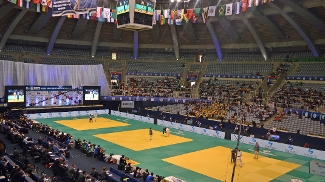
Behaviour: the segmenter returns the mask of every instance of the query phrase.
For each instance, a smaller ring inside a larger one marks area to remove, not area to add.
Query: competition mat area
[[[230,181],[232,173],[233,164],[230,160],[231,150],[236,146],[235,142],[227,140],[170,128],[170,136],[162,135],[163,126],[156,125],[135,120],[111,115],[109,119],[107,114],[99,114],[97,120],[90,123],[88,116],[82,116],[36,119],[35,120],[42,123],[74,136],[74,139],[80,138],[102,146],[109,153],[124,155],[137,162],[139,167],[146,169],[156,174],[164,176],[175,176],[187,182],[205,182]],[[309,162],[315,159],[288,153],[262,148],[258,159],[254,159],[253,146],[244,144],[240,144],[239,149],[243,152],[242,157],[243,167],[237,166],[234,181],[239,182],[289,182],[293,179],[299,179],[305,182],[325,182],[325,177],[314,175],[309,173]],[[153,129],[153,136],[150,141],[149,132],[150,126]]]

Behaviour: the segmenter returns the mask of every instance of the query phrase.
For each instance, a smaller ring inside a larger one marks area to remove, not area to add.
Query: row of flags
[[[37,12],[48,12],[48,9],[51,8],[52,8],[52,0],[8,0],[8,2],[10,2],[17,5],[17,6],[27,8],[27,9],[34,8],[34,11]],[[34,7],[33,5],[34,3]]]
[[[116,9],[105,8],[101,7],[97,7],[96,12],[87,13],[85,14],[81,14],[67,15],[68,18],[83,19],[98,20],[96,21],[104,22],[117,23],[117,16]]]
[[[161,24],[159,25],[170,24],[181,25],[184,23],[197,23],[200,16],[205,24],[208,18],[208,17],[219,16],[227,16],[235,14],[239,14],[243,12],[246,12],[248,8],[255,7],[275,0],[240,0],[240,1],[217,6],[210,6],[202,9],[200,8],[189,9],[173,10],[169,9],[159,10],[155,10],[153,18],[153,24]],[[105,8],[101,7],[97,7],[96,11],[86,14],[82,14],[66,15],[70,18],[82,18],[96,20],[103,22],[108,22],[117,23],[117,18],[116,9]],[[33,2],[34,6],[33,7],[36,12],[47,12],[49,8],[52,8],[52,0],[7,0],[10,2],[16,4],[21,7],[31,8]]]
[[[240,0],[240,1],[233,3],[226,4],[217,6],[210,6],[205,8],[204,7],[202,12],[200,8],[175,10],[166,9],[162,10],[155,10],[154,13],[153,24],[158,24],[163,25],[168,23],[169,24],[182,25],[182,23],[197,23],[199,17],[201,17],[205,24],[208,18],[208,17],[219,16],[227,16],[241,13],[246,12],[248,8],[255,7],[259,5],[274,1],[275,0]]]

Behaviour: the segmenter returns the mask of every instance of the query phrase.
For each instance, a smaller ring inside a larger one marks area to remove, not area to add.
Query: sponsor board
[[[261,147],[273,150],[284,152],[292,154],[297,155],[308,157],[316,159],[325,160],[325,151],[316,150],[316,149],[307,148],[291,145],[280,143],[272,141],[265,140],[253,138],[245,136],[241,136],[240,138],[240,142],[246,144],[251,145],[255,145],[255,144],[257,141],[260,146]],[[231,134],[231,140],[233,141],[237,141],[238,139],[238,135],[236,134]]]

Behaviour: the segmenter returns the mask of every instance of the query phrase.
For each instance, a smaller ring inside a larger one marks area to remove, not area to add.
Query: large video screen
[[[99,86],[83,86],[83,104],[86,105],[100,104],[100,91],[101,87]]]
[[[134,23],[143,25],[152,26],[152,22],[154,11],[155,5],[155,1],[153,0],[135,0],[134,20]]]
[[[26,86],[5,86],[5,102],[9,103],[8,104],[8,107],[25,107],[26,95]]]
[[[154,11],[154,1],[152,0],[136,0],[135,7],[135,14],[136,12],[150,15],[153,15]]]
[[[21,103],[25,102],[25,91],[22,89],[11,89],[9,90],[8,91],[7,98],[7,102],[10,103],[17,102],[21,102]]]
[[[129,12],[129,0],[117,0],[117,5],[116,9],[117,11],[117,15],[118,15]]]
[[[85,100],[99,100],[99,89],[85,89],[85,94],[84,92],[85,96]]]

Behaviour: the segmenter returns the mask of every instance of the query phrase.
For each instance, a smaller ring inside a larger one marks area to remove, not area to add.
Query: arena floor
[[[93,123],[89,123],[88,117],[70,118],[37,119],[37,121],[70,134],[77,138],[88,140],[105,148],[108,153],[123,154],[130,158],[141,167],[163,176],[174,176],[189,182],[230,181],[232,172],[233,165],[230,161],[230,150],[236,146],[235,142],[210,137],[193,133],[180,131],[171,128],[171,135],[168,137],[162,135],[162,127],[129,119],[112,116],[110,120],[104,116],[100,116]],[[237,166],[234,178],[236,182],[289,182],[293,179],[299,179],[305,182],[321,182],[325,181],[325,177],[309,174],[309,162],[313,159],[287,153],[270,150],[261,150],[259,159],[254,159],[253,155],[252,146],[241,144],[239,148],[244,152],[242,157],[243,163],[242,167]],[[153,140],[149,140],[149,127],[153,128]]]

